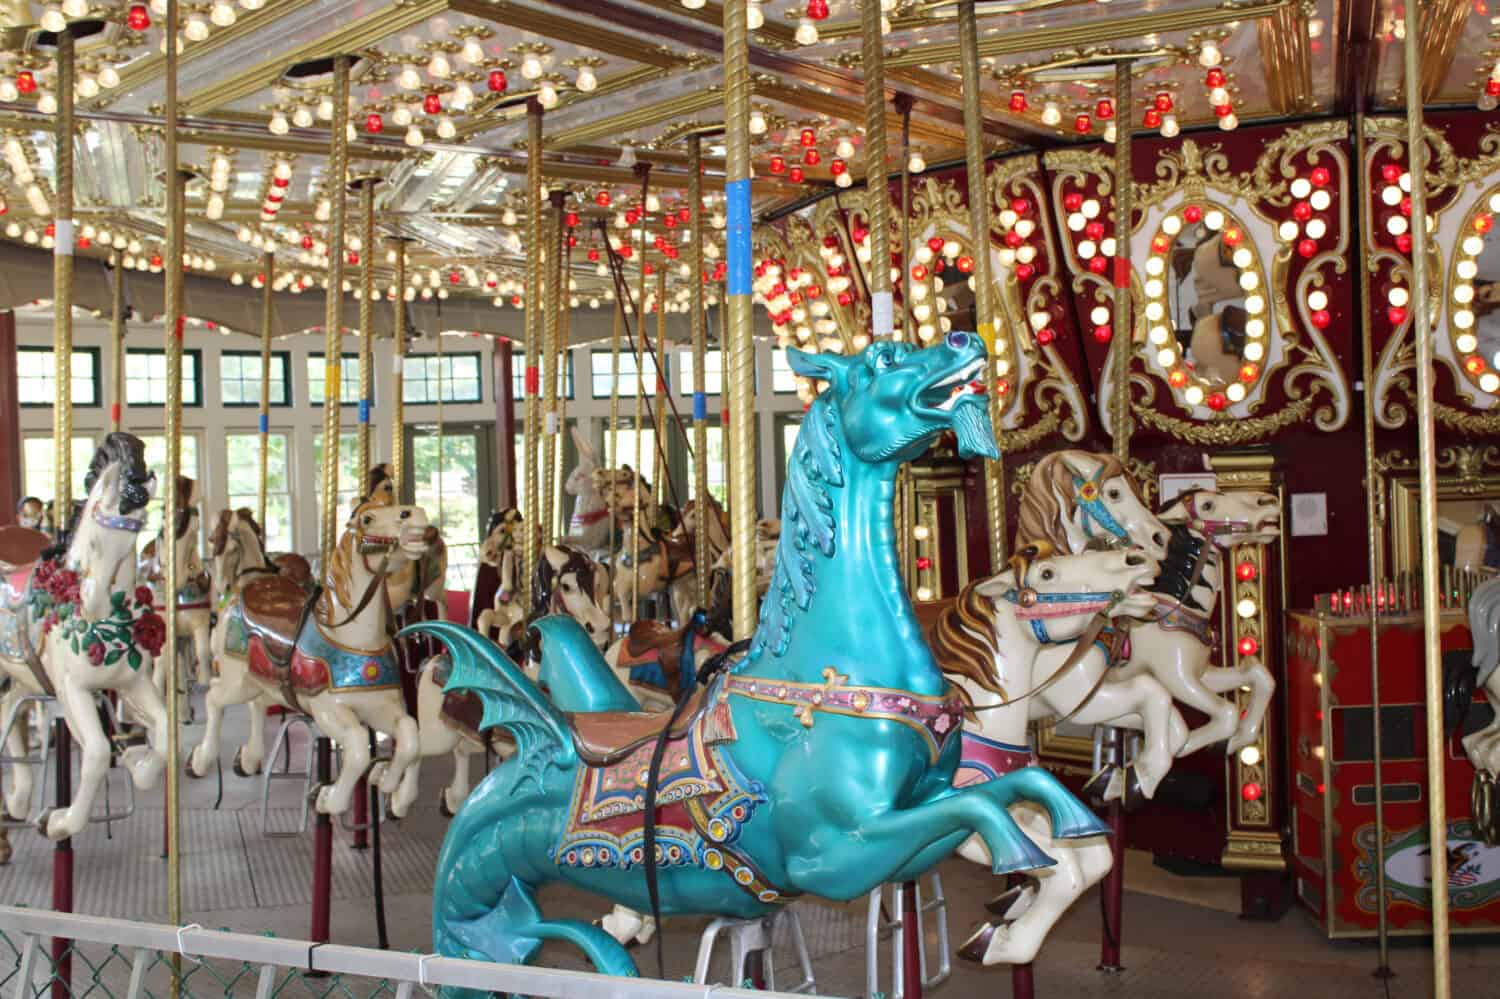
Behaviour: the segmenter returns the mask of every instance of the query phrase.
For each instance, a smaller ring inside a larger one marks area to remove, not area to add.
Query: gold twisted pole
[[[1427,182],[1426,175],[1428,155],[1421,84],[1421,5],[1413,0],[1405,6],[1404,62],[1408,152],[1410,160],[1413,244],[1411,258],[1413,317],[1412,330],[1416,345],[1417,416],[1423,616],[1426,717],[1427,791],[1430,867],[1433,968],[1432,999],[1450,999],[1449,893],[1436,887],[1448,885],[1447,858],[1448,829],[1445,785],[1446,731],[1444,726],[1440,602],[1434,397],[1435,383],[1431,286],[1428,270]]]
[[[647,357],[645,339],[647,274],[646,269],[650,163],[637,163],[636,170],[641,179],[640,240],[640,266],[637,299],[637,321],[634,340],[634,350],[637,384],[634,412],[635,447],[634,468],[635,481],[632,490],[630,606],[625,620],[632,622],[637,618],[639,611],[638,587],[640,578],[639,556],[642,531],[640,517],[642,489],[644,482],[642,452],[645,386],[644,364]]]
[[[990,248],[990,206],[983,149],[983,120],[980,99],[982,87],[978,53],[978,36],[974,0],[961,0],[958,6],[966,147],[966,168],[971,237],[974,259],[975,320],[977,331],[988,351],[991,365],[1006,352],[1006,342],[995,330],[994,288]],[[985,479],[991,546],[991,565],[996,568],[1004,565],[1007,552],[1007,522],[1004,462],[1003,456],[985,462]],[[987,393],[990,417],[997,440],[1001,438],[1002,410],[998,394],[992,390]],[[985,384],[992,389],[994,380],[992,367],[986,374]]]
[[[323,498],[324,502],[320,551],[322,572],[326,576],[337,540],[338,524],[338,499],[341,414],[341,359],[345,224],[346,220],[345,178],[347,170],[347,119],[349,96],[350,56],[340,55],[334,58],[333,87],[334,117],[330,125],[330,154],[325,186],[331,205],[328,242],[329,264],[325,314],[325,369]]]
[[[74,64],[75,40],[70,26],[57,33],[56,44],[58,113],[54,123],[56,184],[54,214],[53,276],[54,290],[54,361],[56,377],[56,404],[53,414],[55,457],[55,527],[60,533],[67,525],[71,512],[72,379],[73,325],[74,238],[73,233],[74,189],[74,131],[75,127]]]
[[[404,482],[405,460],[404,415],[404,360],[407,346],[405,301],[407,253],[407,239],[398,237],[394,242],[395,262],[395,284],[393,334],[394,361],[393,365],[392,432],[392,477],[397,496],[401,495]]]
[[[524,495],[523,504],[524,542],[523,589],[530,605],[530,578],[540,558],[541,516],[537,462],[539,439],[539,382],[537,362],[543,352],[542,311],[545,307],[542,277],[543,212],[542,207],[542,154],[543,107],[538,99],[532,97],[527,103],[528,144],[527,183],[527,240],[528,270],[525,300],[525,339],[526,343],[523,417]]]
[[[565,504],[564,489],[566,473],[562,460],[568,428],[567,416],[568,396],[566,385],[568,380],[570,348],[570,319],[572,307],[571,248],[568,244],[568,234],[565,230],[561,252],[562,292],[564,307],[559,310],[559,339],[557,385],[557,424],[554,484],[560,507]],[[563,525],[561,529],[564,534],[570,533],[567,510],[560,510],[559,519]]]
[[[606,510],[609,526],[609,567],[610,593],[614,594],[618,532],[620,522],[615,485],[618,465],[618,444],[620,411],[620,352],[625,315],[625,301],[617,299],[614,311],[611,344],[612,371],[609,424],[607,429],[606,452],[607,491],[605,495]],[[614,632],[616,602],[612,597],[609,601],[611,621],[611,636]]]
[[[567,193],[560,189],[549,193],[553,211],[547,221],[550,230],[547,234],[545,344],[540,346],[544,444],[541,454],[542,540],[549,543],[555,535],[557,527],[557,498],[556,467],[559,463],[557,448],[559,442],[558,373],[560,333],[559,314],[566,302],[563,289],[562,248],[566,227],[562,224]]]
[[[1124,59],[1115,65],[1115,118],[1114,167],[1115,197],[1115,249],[1113,273],[1112,331],[1112,350],[1109,356],[1113,364],[1111,410],[1113,454],[1124,462],[1129,456],[1133,422],[1130,410],[1129,366],[1134,346],[1131,319],[1130,241],[1132,230],[1133,175],[1131,157],[1133,123],[1132,62]]]
[[[273,285],[275,261],[274,253],[269,251],[263,254],[262,267],[263,273],[261,332],[261,348],[258,475],[257,496],[257,522],[265,529],[267,525],[266,516],[268,490],[269,444],[271,346],[273,330]]]
[[[658,505],[665,503],[667,498],[666,483],[668,472],[666,461],[667,433],[666,414],[667,396],[666,375],[666,278],[667,262],[663,260],[663,266],[657,270],[655,368],[655,396],[652,422],[655,442],[654,453],[654,488]]]
[[[372,384],[373,380],[374,306],[375,214],[374,195],[379,179],[373,176],[365,176],[354,181],[360,195],[361,215],[361,276],[359,300],[360,349],[359,354],[359,389],[356,469],[361,476],[366,475],[372,464],[371,451],[372,432],[371,413],[373,406]]]
[[[734,638],[748,638],[754,630],[757,613],[754,551],[756,519],[753,394],[754,354],[751,273],[751,202],[749,45],[746,0],[725,0],[723,7],[723,64],[725,97],[727,284],[726,320],[723,339],[729,395],[731,461],[730,494]]]
[[[864,76],[865,128],[865,176],[871,264],[868,271],[871,306],[872,340],[893,336],[894,328],[890,241],[889,196],[887,181],[887,147],[882,4],[867,1],[862,6],[862,64]]]
[[[708,493],[706,383],[706,332],[703,289],[702,160],[701,135],[693,134],[688,139],[688,199],[690,206],[691,265],[690,296],[693,369],[693,394],[694,494],[697,500],[698,526],[695,535],[695,580],[698,606],[706,606],[708,586],[708,539],[707,518],[711,507]]]
[[[112,254],[111,266],[113,271],[111,329],[111,384],[110,431],[120,431],[122,426],[124,394],[125,340],[126,333],[125,312],[125,277],[120,253],[116,252]]]
[[[902,269],[901,280],[903,303],[902,325],[897,335],[909,340],[914,339],[910,293],[911,268],[906,262],[911,250],[911,220],[910,216],[911,188],[910,156],[911,150],[910,126],[913,101],[910,95],[899,93],[894,98],[895,105],[902,114],[901,145],[900,161],[901,165],[901,216],[900,220]],[[906,472],[907,466],[903,465],[902,470]]]

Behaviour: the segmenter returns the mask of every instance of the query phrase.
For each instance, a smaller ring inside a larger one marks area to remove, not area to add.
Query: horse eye
[[[373,522],[373,516],[365,516],[362,521],[363,524],[368,525]]]
[[[1112,488],[1107,493],[1107,497],[1112,500],[1119,500],[1121,496],[1120,490],[1117,488]]]
[[[1044,569],[1041,574],[1041,579],[1048,581],[1052,580],[1054,577],[1054,571],[1050,569]]]

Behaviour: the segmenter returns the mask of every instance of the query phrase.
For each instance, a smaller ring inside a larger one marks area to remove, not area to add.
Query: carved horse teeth
[[[945,378],[933,384],[931,388],[941,388],[959,382],[966,382],[971,381],[981,373],[984,365],[984,359],[980,358]]]

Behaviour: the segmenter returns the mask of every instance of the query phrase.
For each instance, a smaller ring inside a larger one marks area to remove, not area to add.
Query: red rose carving
[[[154,595],[152,590],[146,586],[138,586],[134,592],[134,601],[138,604],[144,607],[151,607],[154,603]]]
[[[160,654],[164,644],[166,633],[164,621],[160,616],[152,612],[143,615],[134,622],[132,632],[135,643],[154,657]]]
[[[95,666],[102,665],[106,652],[105,644],[98,642],[93,642],[87,648],[87,656],[91,664]]]
[[[76,571],[65,569],[60,569],[49,575],[45,585],[55,602],[76,602],[79,597],[80,578]]]

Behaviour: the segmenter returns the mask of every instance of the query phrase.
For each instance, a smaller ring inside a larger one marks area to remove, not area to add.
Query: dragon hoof
[[[999,926],[995,924],[986,922],[972,935],[965,942],[957,952],[957,956],[964,961],[976,964],[983,964],[985,955],[989,948],[992,939],[999,930]]]

